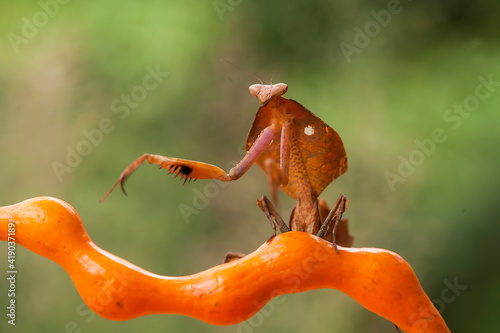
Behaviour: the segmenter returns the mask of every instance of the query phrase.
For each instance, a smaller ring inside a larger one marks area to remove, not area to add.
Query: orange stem
[[[16,243],[61,265],[70,276],[84,301],[91,309],[104,318],[115,320],[125,320],[144,315],[164,313],[179,314],[193,317],[214,325],[231,325],[248,319],[260,310],[269,300],[279,295],[323,288],[337,289],[349,295],[367,309],[391,321],[407,333],[418,332],[449,332],[444,321],[423,290],[411,267],[397,254],[383,249],[365,248],[356,249],[339,247],[340,254],[336,253],[332,244],[317,237],[303,232],[289,232],[278,235],[244,258],[218,266],[190,276],[170,277],[153,274],[103,250],[93,243],[86,231],[79,215],[70,205],[58,199],[47,197],[40,197],[27,200],[17,204],[0,208],[0,240],[7,240],[10,231]],[[15,232],[7,228],[13,222],[15,226]]]

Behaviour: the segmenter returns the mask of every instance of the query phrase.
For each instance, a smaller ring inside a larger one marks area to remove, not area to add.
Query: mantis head
[[[256,84],[249,86],[249,90],[252,95],[258,98],[262,105],[266,104],[270,99],[274,97],[278,97],[286,93],[288,89],[287,84],[281,83],[272,85]]]

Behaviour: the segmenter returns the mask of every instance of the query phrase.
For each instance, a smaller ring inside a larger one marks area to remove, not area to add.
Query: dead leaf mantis
[[[246,154],[240,162],[228,172],[216,166],[206,163],[151,154],[144,154],[129,165],[101,200],[105,199],[119,183],[124,193],[124,182],[144,161],[158,165],[186,181],[192,179],[216,179],[222,181],[231,181],[239,179],[255,162],[267,175],[271,190],[273,201],[277,203],[277,192],[278,188],[297,201],[287,226],[270,201],[264,196],[258,200],[259,207],[264,211],[276,234],[276,224],[283,233],[290,230],[307,232],[345,246],[350,246],[353,238],[347,233],[347,220],[341,220],[341,216],[347,205],[347,199],[341,194],[332,210],[328,208],[325,201],[317,199],[324,188],[347,170],[347,157],[342,140],[336,131],[296,101],[282,97],[288,90],[288,86],[282,82],[274,85],[255,84],[249,87],[250,93],[258,99],[262,105],[257,112],[246,140]]]

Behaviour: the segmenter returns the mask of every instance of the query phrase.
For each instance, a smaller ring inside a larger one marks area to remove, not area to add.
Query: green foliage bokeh
[[[299,101],[338,131],[344,141],[349,159],[349,171],[326,189],[322,196],[332,204],[341,192],[351,199],[348,212],[356,247],[382,247],[399,253],[412,265],[429,297],[437,302],[452,332],[492,331],[500,297],[497,236],[500,230],[494,206],[499,193],[500,87],[494,85],[490,94],[469,112],[449,113],[454,107],[471,101],[482,78],[500,82],[500,41],[496,15],[499,5],[492,1],[348,1],[271,2],[261,1],[71,1],[66,4],[45,0],[43,2],[0,2],[0,206],[9,205],[34,196],[48,195],[63,199],[78,209],[93,240],[102,248],[153,272],[166,275],[187,275],[220,263],[226,251],[252,252],[271,235],[271,228],[254,201],[269,190],[264,175],[255,166],[241,180],[219,187],[206,180],[184,185],[153,166],[143,165],[127,183],[127,198],[117,190],[102,205],[97,202],[128,164],[145,152],[203,161],[225,167],[242,157],[241,147],[259,104],[246,88],[257,81],[249,72],[266,82],[286,82],[290,87],[285,97]],[[80,297],[66,273],[53,262],[17,247],[17,326],[11,327],[2,311],[0,332],[63,332],[74,328],[83,332],[190,331],[213,332],[304,332],[391,332],[391,324],[366,310],[340,292],[324,290],[286,296],[285,301],[268,306],[265,313],[242,325],[218,327],[177,315],[154,315],[123,322],[108,321],[83,310]],[[114,112],[121,99],[142,85],[149,67],[169,74],[126,112]],[[54,163],[66,164],[67,154],[89,140],[84,133],[96,133],[103,119],[109,119],[111,126],[69,172],[56,173]],[[194,207],[197,193],[213,192],[197,213],[185,218],[180,207]],[[403,160],[419,162],[398,182],[389,185],[387,173],[397,174]],[[435,129],[441,129],[447,137],[422,154],[418,143],[429,142]],[[401,10],[381,24],[374,18],[396,2]],[[1,305],[7,306],[7,281],[0,281]],[[468,288],[454,294],[444,290],[455,281]],[[347,57],[341,43],[348,43],[358,50]],[[282,195],[285,217],[294,203]],[[372,30],[362,42],[357,34],[371,25]],[[57,4],[44,23],[42,11]],[[25,30],[26,21],[39,24],[35,31]],[[12,43],[15,34],[23,42]]]

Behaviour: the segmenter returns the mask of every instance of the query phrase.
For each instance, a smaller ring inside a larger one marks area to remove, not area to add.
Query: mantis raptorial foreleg
[[[124,189],[124,183],[127,179],[145,160],[150,164],[157,164],[163,169],[169,170],[169,174],[172,173],[184,180],[184,183],[192,179],[217,179],[223,181],[230,181],[238,179],[246,172],[272,141],[274,134],[275,126],[271,125],[263,130],[253,145],[241,161],[227,173],[222,169],[213,165],[201,162],[183,159],[169,157],[153,154],[144,154],[133,162],[125,169],[109,191],[103,197],[100,201],[103,201],[113,190],[119,183],[123,192],[126,193]]]

